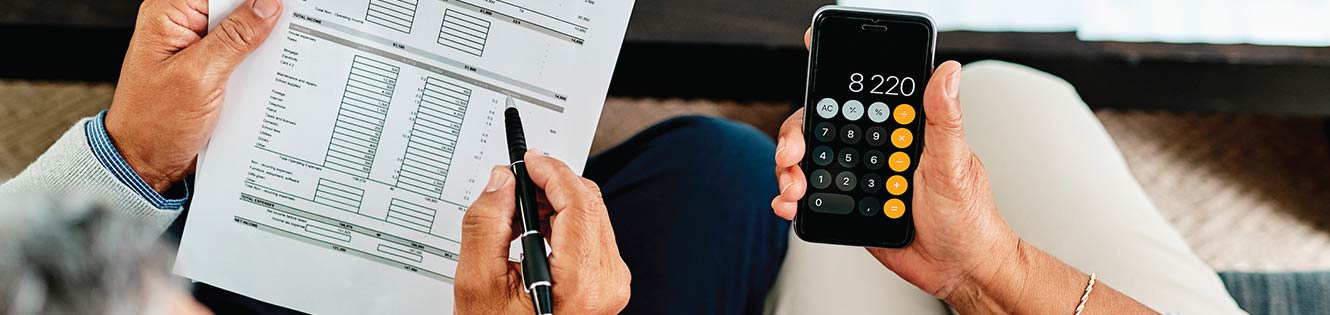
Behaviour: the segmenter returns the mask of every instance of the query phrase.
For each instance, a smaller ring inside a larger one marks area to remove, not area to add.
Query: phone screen
[[[913,238],[913,208],[914,174],[922,147],[923,97],[932,69],[934,31],[931,21],[926,16],[838,9],[825,9],[815,18],[810,53],[808,95],[805,106],[805,126],[807,153],[802,165],[809,184],[796,219],[796,232],[806,241],[880,247],[903,247]]]

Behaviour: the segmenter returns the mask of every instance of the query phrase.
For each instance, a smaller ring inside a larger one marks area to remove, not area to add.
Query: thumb
[[[514,180],[511,172],[503,166],[495,166],[492,171],[490,180],[485,189],[466,212],[463,218],[459,268],[459,276],[463,268],[481,275],[498,275],[506,272],[508,267],[507,260],[510,242],[513,238],[513,219],[516,213]]]
[[[198,43],[186,49],[181,53],[183,59],[190,63],[194,63],[193,68],[204,71],[204,75],[211,77],[226,77],[252,52],[265,41],[275,26],[283,9],[282,0],[245,0],[223,21]]]
[[[939,163],[945,169],[953,170],[957,167],[964,164],[970,155],[963,128],[962,115],[958,91],[961,72],[961,65],[954,61],[947,61],[938,67],[931,78],[925,91],[924,102],[923,106],[926,119],[924,135],[924,158],[932,163]]]

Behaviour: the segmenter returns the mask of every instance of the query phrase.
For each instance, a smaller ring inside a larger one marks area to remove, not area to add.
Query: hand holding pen
[[[563,162],[536,152],[520,152],[536,196],[546,199],[538,214],[548,216],[549,265],[555,314],[616,314],[626,306],[629,296],[631,274],[620,257],[607,211],[596,184],[577,175]],[[526,232],[517,221],[519,216],[516,197],[518,181],[507,164],[492,169],[490,181],[463,217],[461,246],[454,290],[456,314],[536,314],[531,297],[527,292],[521,265],[508,260],[510,241]]]
[[[505,125],[511,163],[509,167],[515,177],[516,183],[515,196],[521,230],[518,239],[522,248],[521,262],[523,279],[523,288],[530,294],[536,315],[553,315],[552,281],[542,228],[540,224],[542,219],[537,202],[535,186],[529,177],[524,160],[527,150],[525,135],[518,110],[509,96],[505,113]]]

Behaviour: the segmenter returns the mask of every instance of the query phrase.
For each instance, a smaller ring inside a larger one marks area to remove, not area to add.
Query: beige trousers
[[[965,65],[960,88],[967,139],[988,168],[997,204],[1005,219],[1023,239],[1087,273],[1097,273],[1099,280],[1163,313],[1194,314],[1245,314],[1228,295],[1217,274],[1191,251],[1180,235],[1161,216],[1136,181],[1108,133],[1067,82],[1046,73],[1010,63],[987,61]],[[805,243],[791,233],[790,249],[774,290],[768,297],[767,312],[773,314],[948,314],[947,306],[901,279],[878,263],[862,248]],[[1093,294],[1088,303],[1093,307]]]

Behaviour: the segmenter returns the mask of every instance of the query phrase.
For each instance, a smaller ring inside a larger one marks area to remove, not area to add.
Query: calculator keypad
[[[901,218],[906,212],[907,194],[915,161],[910,157],[918,151],[915,139],[915,107],[909,104],[890,105],[883,102],[872,102],[865,107],[864,101],[823,98],[816,103],[816,116],[810,115],[813,125],[811,139],[816,141],[808,145],[812,147],[810,158],[808,208],[816,212],[891,220]]]

